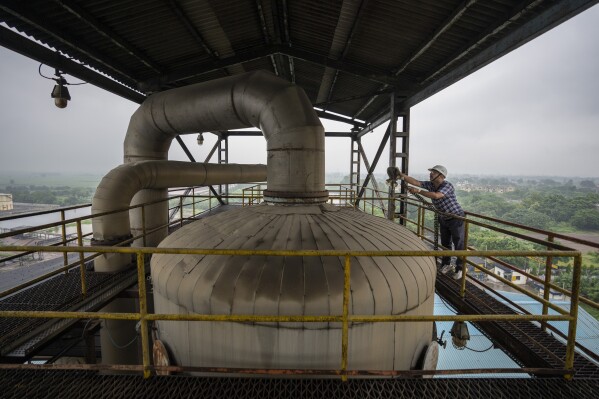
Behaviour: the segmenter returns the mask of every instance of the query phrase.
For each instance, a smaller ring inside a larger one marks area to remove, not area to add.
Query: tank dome
[[[344,259],[339,257],[292,257],[175,255],[154,254],[151,263],[155,308],[156,313],[201,314],[305,315],[341,315],[343,301]],[[327,205],[283,206],[266,204],[227,211],[186,225],[165,239],[159,247],[279,250],[428,250],[410,230],[390,221],[351,209]],[[339,369],[341,359],[341,323],[259,323],[158,321],[158,335],[168,348],[176,364],[184,366],[270,368]],[[351,285],[350,314],[368,315],[433,314],[433,307],[436,269],[433,257],[360,257],[351,259]],[[405,323],[354,323],[350,325],[348,369],[413,369],[431,341],[433,326],[431,322]]]

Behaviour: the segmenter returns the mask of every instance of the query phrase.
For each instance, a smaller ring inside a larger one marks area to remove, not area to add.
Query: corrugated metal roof
[[[397,91],[399,102],[411,106],[598,2],[598,0],[576,0],[565,2],[542,0],[337,0],[331,1],[251,0],[152,0],[140,1],[79,0],[29,1],[3,0],[0,4],[0,21],[66,55],[62,57],[38,50],[35,42],[25,45],[5,27],[0,26],[0,44],[77,76],[70,56],[126,85],[118,93],[132,99],[131,88],[146,93],[263,68],[303,86],[313,103],[332,102],[322,107],[331,111],[371,122],[388,108],[388,95],[380,95],[373,100],[368,94],[387,88]],[[342,102],[337,100],[357,95],[363,98]],[[92,78],[92,82],[102,87],[107,83]]]

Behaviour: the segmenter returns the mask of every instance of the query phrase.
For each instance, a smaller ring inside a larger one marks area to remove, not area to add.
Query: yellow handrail
[[[171,248],[89,247],[16,246],[12,247],[0,247],[0,251],[20,251],[39,250],[49,252],[85,252],[136,254],[139,292],[139,313],[56,312],[52,311],[0,311],[0,317],[107,319],[138,320],[141,326],[143,373],[145,378],[150,377],[150,368],[148,321],[158,320],[278,322],[342,322],[342,354],[340,374],[343,380],[347,380],[348,348],[348,330],[350,322],[396,322],[419,321],[499,321],[516,320],[539,321],[569,321],[565,369],[571,372],[564,376],[571,379],[573,370],[578,298],[575,290],[572,299],[572,305],[569,311],[548,303],[551,308],[557,311],[562,315],[457,315],[451,316],[429,315],[401,315],[391,316],[349,315],[351,257],[396,256],[404,257],[457,256],[546,256],[550,255],[574,257],[575,263],[573,278],[573,287],[580,287],[581,255],[579,251],[450,251],[362,251],[340,250],[245,250],[223,249]],[[318,316],[238,315],[213,315],[147,314],[147,300],[145,284],[145,254],[164,254],[227,255],[254,256],[325,256],[344,257],[344,278],[343,309],[341,315]],[[543,298],[529,294],[545,304]]]

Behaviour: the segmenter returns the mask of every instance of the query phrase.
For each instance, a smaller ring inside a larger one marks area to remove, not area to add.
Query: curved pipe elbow
[[[171,142],[177,135],[197,132],[234,129],[253,126],[261,129],[267,142],[268,159],[267,192],[279,197],[296,197],[307,200],[312,194],[321,203],[322,196],[326,195],[324,176],[324,129],[304,91],[299,87],[265,71],[257,71],[161,92],[150,96],[132,116],[124,144],[125,162],[151,159],[156,160],[166,159]]]
[[[101,181],[92,200],[92,215],[122,209],[124,211],[93,218],[92,224],[94,240],[108,242],[120,240],[128,237],[130,233],[129,206],[134,195],[139,191],[145,189],[165,189],[175,187],[180,187],[235,183],[246,183],[262,181],[266,180],[266,165],[210,164],[170,161],[141,161],[121,165],[110,171]]]

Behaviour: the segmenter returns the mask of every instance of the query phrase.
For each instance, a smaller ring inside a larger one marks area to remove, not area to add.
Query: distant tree
[[[540,183],[543,185],[548,186],[554,186],[559,185],[559,183],[552,179],[542,179]]]
[[[579,184],[581,188],[591,188],[595,189],[596,187],[594,181],[590,180],[581,180]]]
[[[510,250],[514,251],[533,250],[534,248],[531,243],[524,242],[513,237],[506,236],[502,234],[493,231],[473,229],[472,233],[469,236],[469,244],[480,250]],[[529,259],[524,257],[506,257],[505,260],[513,264],[522,268],[527,268],[529,265]]]
[[[571,224],[575,227],[585,230],[599,230],[599,211],[592,209],[583,209],[576,211],[574,215],[571,220]]]
[[[547,229],[553,220],[545,214],[532,209],[528,209],[520,207],[504,215],[505,219],[510,221],[528,226],[534,227],[542,229]]]
[[[463,202],[464,209],[470,212],[482,214],[493,217],[502,218],[504,214],[514,209],[514,205],[508,202],[502,197],[496,194],[490,193],[475,193],[477,194],[465,196],[468,199]]]

